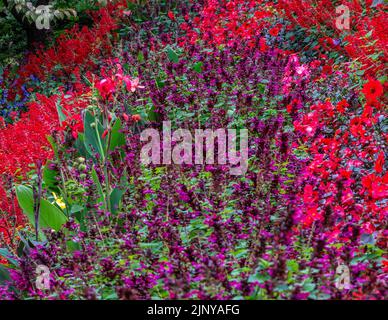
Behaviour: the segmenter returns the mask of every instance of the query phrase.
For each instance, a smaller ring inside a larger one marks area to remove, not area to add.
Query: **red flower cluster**
[[[18,205],[17,201],[13,195],[11,196],[8,195],[0,182],[0,239],[4,239],[7,243],[8,242],[15,237],[15,227],[20,225],[24,222],[24,217]],[[0,264],[7,262],[0,259]]]
[[[368,103],[371,104],[376,104],[378,99],[382,96],[384,90],[382,84],[377,80],[373,79],[369,79],[369,80],[364,86],[362,90]]]
[[[374,128],[379,116],[378,108],[374,108],[367,104],[364,107],[362,114],[358,114],[357,109],[351,108],[347,102],[343,100],[336,105],[329,102],[317,104],[311,108],[313,112],[302,117],[300,121],[295,122],[295,129],[305,137],[302,145],[309,145],[309,151],[311,159],[303,177],[307,184],[301,196],[301,221],[306,227],[315,222],[323,222],[328,211],[337,224],[335,230],[328,230],[328,238],[332,239],[340,235],[345,226],[353,223],[361,226],[364,233],[370,233],[376,231],[382,236],[384,219],[388,217],[388,205],[380,200],[388,198],[388,174],[385,169],[384,153],[379,142]],[[381,94],[380,86],[372,79],[364,88],[365,92],[373,92],[372,99],[377,99]],[[346,116],[339,118],[337,112]],[[325,134],[325,132],[333,132],[333,134]]]
[[[76,95],[56,95],[48,97],[37,93],[37,100],[28,105],[29,111],[21,115],[20,119],[15,123],[0,130],[0,174],[8,174],[12,175],[19,174],[23,174],[30,170],[30,165],[35,163],[40,160],[50,159],[53,155],[47,136],[55,132],[64,131],[66,123],[71,128],[74,137],[76,132],[82,131],[82,120],[79,114],[82,109],[86,108],[87,104],[87,99]],[[57,104],[61,105],[62,111],[67,116],[67,120],[60,126],[58,115]]]
[[[185,23],[180,26],[186,32],[186,36],[181,41],[182,46],[185,42],[194,43],[200,38],[206,42],[218,45],[223,44],[231,45],[237,41],[242,40],[246,40],[249,45],[254,45],[257,37],[261,34],[262,30],[270,25],[270,21],[266,18],[272,17],[271,9],[265,6],[265,1],[261,0],[234,0],[230,1],[226,0],[208,0],[200,16],[196,17],[191,25]],[[271,30],[274,35],[278,33],[280,29],[277,27]]]
[[[364,1],[350,0],[339,3],[328,0],[316,0],[312,1],[296,0],[279,0],[276,9],[297,26],[305,28],[306,32],[312,32],[317,31],[323,35],[321,43],[324,48],[328,46],[336,50],[346,53],[354,60],[360,62],[367,76],[375,76],[384,72],[384,67],[387,62],[387,50],[388,37],[385,28],[388,22],[388,16],[386,13],[387,4],[382,4],[376,7],[372,7],[372,0]],[[336,20],[339,16],[336,12],[336,7],[343,4],[349,8],[350,16],[350,31],[337,29]],[[345,45],[343,48],[333,41],[333,33],[338,38],[343,37]]]
[[[74,90],[82,90],[80,82],[80,74],[97,69],[96,61],[103,55],[110,55],[112,48],[112,43],[111,38],[118,26],[116,17],[121,15],[116,12],[121,12],[126,1],[112,1],[97,11],[91,13],[94,20],[94,25],[92,29],[85,26],[80,29],[77,25],[67,31],[58,37],[54,46],[48,49],[42,49],[37,52],[30,54],[27,58],[27,62],[20,67],[18,71],[18,78],[16,79],[15,86],[20,92],[10,92],[10,98],[20,93],[22,85],[27,83],[32,75],[43,81],[49,77],[55,76],[58,80],[63,78],[67,80],[72,76],[76,77],[78,84],[74,84]]]
[[[95,27],[90,29],[85,27],[80,31],[76,26],[59,37],[55,46],[47,50],[41,50],[29,56],[27,63],[20,68],[18,77],[19,87],[33,75],[43,80],[49,76],[64,77],[69,80],[71,74],[76,79],[72,84],[72,91],[66,95],[47,97],[37,93],[37,101],[28,104],[29,111],[21,115],[20,119],[12,125],[0,127],[0,174],[4,173],[15,174],[19,169],[22,174],[29,170],[29,165],[39,160],[49,159],[52,155],[52,151],[46,137],[54,131],[62,131],[69,127],[74,138],[82,129],[82,120],[79,113],[85,106],[85,101],[84,95],[89,93],[90,88],[81,82],[81,72],[91,78],[90,71],[97,71],[95,62],[102,53],[109,54],[112,48],[112,42],[109,37],[118,25],[114,17],[119,15],[114,12],[122,11],[124,0],[111,3],[94,13]],[[56,103],[61,102],[62,111],[67,117],[66,121],[60,127]]]
[[[37,94],[38,101],[29,104],[29,111],[21,115],[19,121],[0,130],[0,174],[7,173],[13,175],[20,171],[25,172],[29,170],[29,164],[33,164],[38,160],[51,158],[52,152],[46,137],[49,134],[54,130],[58,130],[58,115],[54,98],[50,99],[42,95]]]
[[[50,76],[67,79],[72,75],[75,80],[72,84],[72,91],[65,94],[47,97],[37,92],[35,101],[28,104],[28,112],[24,113],[13,125],[6,126],[2,118],[0,118],[0,175],[23,175],[30,170],[32,165],[38,161],[44,161],[51,158],[53,154],[51,147],[46,137],[54,132],[60,133],[69,129],[74,139],[84,130],[80,113],[88,104],[89,87],[82,83],[81,72],[91,78],[90,71],[95,71],[97,66],[95,62],[101,54],[110,54],[112,47],[110,36],[117,27],[117,22],[111,17],[120,16],[114,13],[121,10],[124,2],[112,2],[94,13],[95,27],[90,29],[85,27],[80,30],[76,26],[59,37],[55,46],[47,50],[41,50],[29,56],[26,63],[19,69],[15,87],[20,91],[23,84],[28,83],[29,78],[33,75],[43,81]],[[10,221],[14,219],[14,225],[19,226],[22,222],[22,215],[15,199],[11,201],[8,197],[0,184],[0,211],[8,213],[16,213],[15,219],[7,218],[0,219],[0,232],[7,241],[12,239]],[[61,108],[62,113],[66,116],[66,120],[60,125],[58,114],[57,103]],[[10,93],[10,98],[21,92],[16,91]]]

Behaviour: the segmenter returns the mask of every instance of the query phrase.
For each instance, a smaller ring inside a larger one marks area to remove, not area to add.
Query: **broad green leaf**
[[[125,145],[125,135],[119,130],[122,130],[122,124],[120,119],[117,119],[114,124],[111,131],[111,136],[110,147],[109,145],[110,150],[113,150],[118,147]]]
[[[78,137],[75,143],[75,146],[79,153],[81,155],[88,159],[91,158],[92,155],[89,150],[86,146],[84,140],[85,142],[85,137],[83,133],[78,133]]]
[[[84,143],[86,148],[91,155],[94,155],[95,152],[98,152],[102,158],[105,158],[105,142],[101,137],[104,131],[104,129],[96,117],[93,116],[90,112],[86,112],[84,118]]]
[[[53,170],[52,170],[48,167],[49,163],[48,163],[44,166],[43,173],[43,180],[47,188],[56,192],[58,192],[58,181],[56,178],[59,174],[57,171]]]
[[[113,214],[116,213],[119,207],[120,202],[122,198],[122,197],[126,191],[127,190],[116,188],[111,192],[110,198],[111,210]]]
[[[57,231],[66,223],[67,219],[64,213],[57,207],[45,199],[41,199],[40,207],[39,224],[40,228],[49,228],[53,229]],[[16,186],[16,193],[18,201],[20,206],[23,210],[32,225],[35,225],[34,209],[34,205],[33,192],[31,188],[22,185]]]
[[[84,207],[77,204],[73,204],[75,205],[72,205],[70,213],[73,214],[84,210]]]
[[[80,244],[76,242],[72,241],[68,241],[66,242],[66,246],[68,250],[68,251],[73,252],[77,250],[80,250]]]
[[[56,157],[58,158],[58,148],[54,139],[52,136],[49,135],[47,136],[46,137],[50,144],[53,150]]]
[[[84,227],[84,218],[87,212],[87,209],[84,207],[77,204],[73,204],[75,205],[72,205],[70,212],[71,215],[75,216],[76,220],[80,222],[82,228],[83,225]]]

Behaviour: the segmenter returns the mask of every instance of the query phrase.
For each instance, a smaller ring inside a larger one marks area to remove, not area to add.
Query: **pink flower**
[[[140,86],[139,83],[139,78],[135,78],[135,79],[129,81],[129,83],[126,83],[127,87],[128,90],[132,92],[135,92],[137,88],[145,88],[144,86]]]
[[[296,73],[299,75],[308,76],[309,74],[308,68],[304,65],[303,65],[296,67]]]
[[[118,83],[120,87],[124,82],[128,91],[135,92],[137,88],[144,88],[144,86],[140,86],[139,83],[139,78],[132,79],[128,76],[123,75],[122,72],[118,72],[120,73],[115,74],[115,78],[118,79]]]

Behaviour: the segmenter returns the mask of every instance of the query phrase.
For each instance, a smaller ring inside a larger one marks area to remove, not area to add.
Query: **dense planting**
[[[91,13],[94,26],[75,26],[58,37],[54,44],[31,53],[16,67],[4,68],[0,84],[0,214],[0,298],[8,299],[386,299],[386,242],[388,175],[386,170],[387,144],[385,57],[387,40],[382,25],[387,19],[385,7],[368,1],[349,1],[345,2],[353,16],[350,30],[338,30],[335,23],[337,2],[333,1],[289,1],[210,0],[169,2],[158,6],[151,0],[145,8],[125,1],[114,2]],[[167,120],[173,129],[248,129],[248,166],[243,175],[230,175],[230,164],[141,164],[142,136],[145,129],[161,130]],[[37,282],[36,266],[44,266],[49,272],[47,288],[41,288]],[[338,287],[339,266],[349,268],[350,288]]]

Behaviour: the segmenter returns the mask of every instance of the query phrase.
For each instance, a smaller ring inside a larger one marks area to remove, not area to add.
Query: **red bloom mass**
[[[279,34],[280,29],[279,27],[275,27],[269,30],[269,34],[272,36],[276,36],[275,37]]]
[[[382,96],[383,92],[383,87],[379,80],[371,79],[364,85],[362,91],[364,94],[367,101],[371,103],[372,102],[376,102],[379,97]]]
[[[175,16],[173,12],[171,11],[168,12],[168,17],[173,21],[175,21]]]

